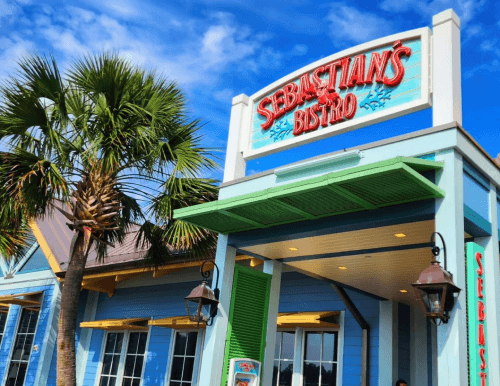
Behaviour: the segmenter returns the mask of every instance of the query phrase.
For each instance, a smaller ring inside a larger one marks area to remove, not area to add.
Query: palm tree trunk
[[[84,248],[84,237],[83,232],[79,232],[76,237],[72,254],[71,259],[66,272],[61,298],[61,307],[58,325],[57,354],[57,386],[76,386],[76,357],[75,340],[77,312],[82,280],[87,257]]]

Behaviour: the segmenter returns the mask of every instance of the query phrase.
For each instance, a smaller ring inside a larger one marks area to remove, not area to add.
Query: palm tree
[[[100,258],[105,258],[107,249],[122,241],[131,227],[139,227],[135,246],[147,249],[145,262],[158,266],[174,255],[172,249],[197,254],[212,250],[215,244],[215,235],[207,231],[173,219],[173,209],[216,199],[215,181],[200,176],[216,166],[210,150],[202,147],[199,131],[200,122],[189,118],[184,97],[178,86],[155,73],[135,66],[113,53],[103,53],[74,60],[65,73],[61,73],[54,59],[33,55],[20,59],[18,75],[7,80],[0,86],[0,140],[4,144],[0,156],[0,252],[10,256],[18,255],[26,238],[26,223],[49,215],[54,209],[60,210],[68,220],[67,225],[74,233],[61,299],[57,347],[58,352],[57,373],[57,386],[72,386],[76,385],[75,340],[77,306],[86,259],[91,246],[96,249]]]

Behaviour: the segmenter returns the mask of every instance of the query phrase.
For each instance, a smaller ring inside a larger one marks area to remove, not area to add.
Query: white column
[[[279,305],[281,281],[282,263],[272,260],[266,260],[264,264],[263,272],[272,275],[270,292],[268,316],[266,335],[266,344],[263,367],[262,382],[262,386],[271,386],[272,383],[276,338],[277,321]]]
[[[379,385],[394,385],[398,379],[398,355],[397,351],[398,347],[398,303],[394,301],[380,301],[379,326]]]
[[[489,367],[488,372],[488,384],[492,386],[500,386],[500,372],[499,368],[500,358],[499,348],[500,344],[499,336],[500,322],[500,280],[499,257],[498,223],[497,202],[497,194],[495,185],[491,185],[489,195],[490,220],[492,228],[492,237],[476,238],[475,241],[485,249],[484,263],[485,275],[485,288],[486,300],[487,322],[488,358]]]
[[[219,284],[220,292],[220,296],[217,316],[214,319],[213,325],[206,328],[205,339],[200,370],[200,377],[199,386],[220,386],[222,373],[225,345],[227,333],[230,304],[236,257],[236,249],[227,245],[228,235],[219,235],[215,261],[220,271]],[[214,270],[214,277],[212,283],[212,288],[215,286],[216,270]]]
[[[53,291],[51,303],[44,340],[40,354],[40,362],[37,371],[34,384],[39,385],[45,385],[47,381],[49,370],[52,365],[53,353],[56,346],[58,326],[58,322],[60,310],[61,290],[59,283],[55,282]]]
[[[427,320],[418,304],[414,304],[410,309],[410,317],[411,329],[410,335],[411,339],[410,348],[410,356],[411,360],[410,364],[411,374],[411,380],[409,381],[411,385],[427,385],[428,380],[427,341]]]
[[[467,365],[467,342],[465,278],[464,235],[463,166],[462,156],[452,149],[437,153],[435,161],[444,161],[444,168],[437,173],[437,185],[445,191],[446,196],[441,199],[436,199],[435,229],[441,233],[446,243],[447,251],[447,269],[452,273],[455,285],[462,289],[459,295],[449,321],[437,328],[438,362],[437,374],[438,378],[438,386],[449,386],[464,385],[468,384]],[[438,236],[436,238],[438,245],[442,247]]]
[[[223,182],[231,181],[245,176],[246,164],[241,151],[243,142],[246,139],[241,137],[247,132],[243,128],[243,123],[248,113],[248,106],[249,100],[248,96],[242,94],[233,98],[228,138],[225,164]]]
[[[80,338],[78,344],[76,356],[76,363],[78,364],[76,369],[77,375],[77,385],[79,386],[83,385],[84,377],[86,369],[93,329],[91,328],[82,328],[80,334]],[[100,292],[90,291],[89,290],[84,314],[83,321],[94,321],[97,309]]]
[[[462,121],[461,76],[460,20],[456,14],[451,8],[438,14],[433,16],[432,60],[433,126],[449,123],[455,121],[461,125]]]
[[[302,386],[303,382],[303,361],[302,361],[304,337],[304,330],[301,326],[296,329],[295,345],[293,367],[292,386]],[[339,348],[344,346],[339,343]],[[339,367],[338,371],[343,371]],[[343,324],[341,324],[341,325],[343,329]]]

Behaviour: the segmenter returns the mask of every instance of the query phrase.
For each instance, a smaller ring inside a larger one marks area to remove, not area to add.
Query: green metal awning
[[[428,199],[444,197],[445,192],[419,173],[442,168],[444,163],[413,158],[398,157],[393,159],[331,173],[322,176],[274,187],[258,192],[175,210],[173,217],[219,233],[226,234],[337,215]]]

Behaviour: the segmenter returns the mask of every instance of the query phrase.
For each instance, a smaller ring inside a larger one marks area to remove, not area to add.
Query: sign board
[[[485,282],[484,249],[477,244],[470,242],[466,246],[467,276],[467,292],[469,343],[469,372],[470,386],[486,386],[489,384],[488,379],[489,367],[488,369],[487,326],[487,322]]]
[[[430,63],[430,29],[421,28],[372,41],[327,57],[309,65],[281,79],[253,95],[249,101],[249,114],[244,119],[243,128],[246,132],[242,145],[243,159],[253,159],[338,134],[430,107],[429,67]]]

